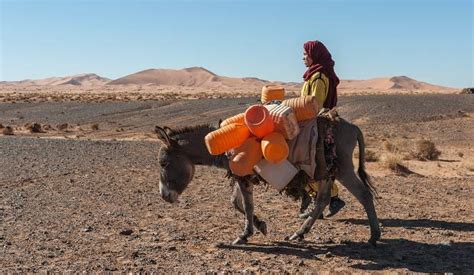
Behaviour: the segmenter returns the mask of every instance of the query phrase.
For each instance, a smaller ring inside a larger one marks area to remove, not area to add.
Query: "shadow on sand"
[[[430,244],[404,239],[382,239],[375,248],[364,242],[355,242],[347,241],[340,244],[324,244],[307,241],[298,243],[286,242],[276,242],[268,244],[226,245],[222,244],[217,247],[225,249],[257,252],[267,254],[296,256],[305,259],[315,260],[328,252],[335,256],[348,258],[354,260],[362,260],[370,263],[355,263],[350,267],[364,270],[380,270],[398,268],[405,268],[414,272],[458,272],[465,273],[474,271],[474,242],[448,242],[440,244]],[[474,224],[470,223],[444,222],[446,221],[382,219],[381,223],[387,227],[405,227],[409,228],[424,227],[429,227],[466,232],[471,232],[474,228]],[[366,220],[348,219],[339,221],[357,224],[366,224]]]

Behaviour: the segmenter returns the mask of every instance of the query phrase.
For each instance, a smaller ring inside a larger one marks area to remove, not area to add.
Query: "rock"
[[[85,232],[89,232],[93,231],[93,227],[89,226],[86,227],[81,231]]]
[[[133,231],[132,229],[125,229],[119,232],[121,233],[119,234],[124,235],[130,235],[134,232]]]
[[[305,265],[304,260],[301,260],[298,262],[298,266],[304,266]]]
[[[330,258],[334,256],[333,255],[331,252],[327,252],[325,255],[326,258]]]

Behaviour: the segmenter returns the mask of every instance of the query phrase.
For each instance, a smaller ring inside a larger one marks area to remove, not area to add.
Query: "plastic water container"
[[[257,104],[258,105],[253,105],[248,108],[245,112],[245,123],[252,134],[260,138],[262,138],[269,133],[273,132],[274,128],[274,124],[272,119],[267,109],[263,105]]]
[[[298,172],[298,170],[287,160],[285,160],[276,164],[271,163],[264,159],[263,159],[254,166],[255,173],[256,172],[268,183],[277,190],[280,191],[289,183]]]
[[[229,166],[233,174],[240,176],[244,176],[248,175],[253,174],[253,166],[259,162],[262,158],[261,144],[256,137],[250,137],[240,146],[231,151],[232,155],[229,162]]]
[[[242,124],[230,124],[207,134],[205,137],[205,143],[208,150],[211,155],[218,155],[237,147],[238,147],[244,143],[246,139],[250,136],[250,132],[246,126]]]
[[[280,101],[284,100],[285,92],[284,88],[280,86],[274,85],[266,85],[262,87],[261,98],[262,105],[263,104],[269,102],[273,100],[280,100]]]
[[[287,159],[289,152],[289,148],[287,143],[285,139],[281,133],[277,132],[273,132],[265,136],[261,141],[261,149],[264,158],[268,161],[272,163],[277,163]]]
[[[275,125],[275,130],[283,134],[284,138],[290,140],[294,138],[299,134],[300,130],[296,116],[292,108],[282,104],[279,105],[275,104],[267,104],[269,105],[264,105],[269,111],[271,117]]]
[[[222,127],[235,123],[240,124],[244,124],[244,118],[245,114],[244,113],[240,113],[240,114],[235,115],[229,118],[228,118],[221,122],[220,127]]]
[[[282,101],[282,104],[292,108],[295,113],[296,119],[299,121],[311,119],[315,118],[319,111],[318,103],[317,102],[316,97],[312,96],[305,96],[299,97],[289,99]]]

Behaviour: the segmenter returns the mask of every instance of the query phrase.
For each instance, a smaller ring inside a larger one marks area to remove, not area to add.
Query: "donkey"
[[[159,152],[159,163],[161,167],[159,186],[160,194],[165,201],[175,203],[191,181],[195,171],[195,165],[201,165],[214,166],[228,170],[228,159],[224,154],[216,156],[209,155],[204,142],[204,137],[216,128],[209,125],[202,125],[174,130],[167,127],[155,127],[156,134],[163,144]],[[352,193],[365,209],[370,225],[370,235],[369,243],[374,246],[380,238],[381,233],[378,220],[373,201],[375,190],[371,184],[368,176],[365,171],[365,145],[362,132],[359,127],[341,118],[335,129],[336,133],[335,138],[337,161],[337,167],[335,178]],[[254,232],[254,227],[266,236],[267,230],[266,223],[254,214],[253,187],[252,176],[245,177],[233,177],[236,181],[231,200],[235,208],[245,216],[245,226],[243,231],[232,244],[244,244]],[[332,183],[331,179],[320,181],[315,206],[310,215],[296,232],[290,236],[289,240],[302,240],[312,227],[330,201],[330,191]],[[359,144],[359,164],[357,176],[354,170],[352,158],[353,152],[357,143]]]

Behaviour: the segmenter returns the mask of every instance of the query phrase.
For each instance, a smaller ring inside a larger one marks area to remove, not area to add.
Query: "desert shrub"
[[[394,144],[387,140],[385,140],[382,145],[384,149],[390,152],[394,152],[397,151],[397,147]]]
[[[61,131],[65,130],[69,127],[68,123],[62,123],[64,124],[59,124],[56,126],[58,130],[62,130]]]
[[[26,127],[30,132],[35,133],[44,133],[44,132],[41,125],[38,123],[34,123],[32,124],[31,124]]]
[[[98,130],[99,128],[99,124],[95,123],[96,124],[92,124],[91,127],[92,130]]]
[[[441,154],[441,153],[436,147],[434,143],[428,140],[422,140],[418,142],[417,142],[415,155],[417,159],[422,160],[436,160]]]
[[[381,159],[383,166],[393,171],[398,171],[399,167],[401,166],[401,162],[402,158],[399,154],[393,153],[387,153],[383,154]]]
[[[369,149],[368,149],[366,150],[365,151],[365,160],[368,162],[376,162],[380,159],[379,158],[376,152]]]
[[[4,136],[5,135],[14,135],[14,132],[12,127],[11,126],[7,126],[5,127],[4,127],[2,132]]]

